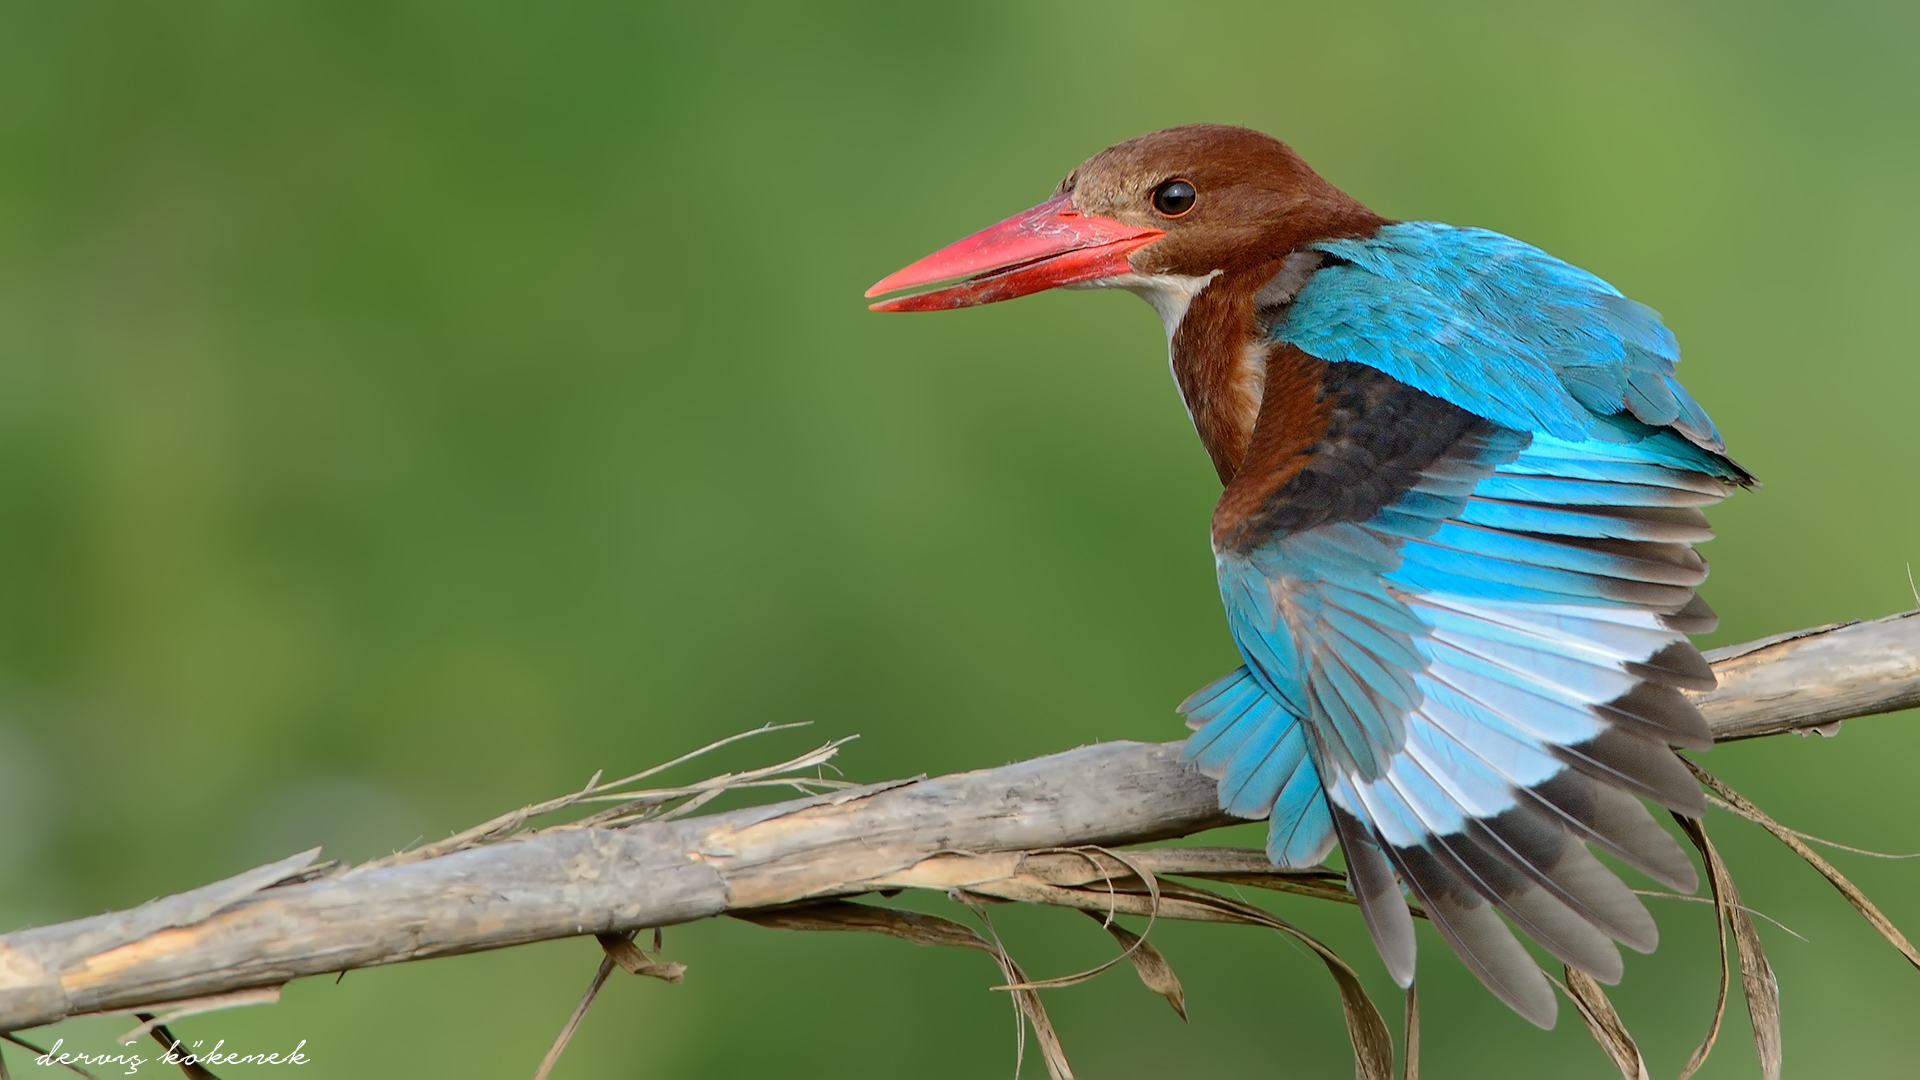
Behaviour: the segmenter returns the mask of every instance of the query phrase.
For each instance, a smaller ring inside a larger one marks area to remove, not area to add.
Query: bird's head
[[[1141,293],[1159,310],[1171,333],[1191,296],[1216,276],[1243,274],[1274,266],[1301,243],[1333,236],[1365,233],[1382,221],[1318,175],[1283,142],[1245,128],[1206,124],[1168,128],[1119,143],[1090,157],[1066,177],[1049,200],[919,260],[875,284],[867,296],[951,282],[870,305],[881,312],[941,310],[995,302],[1058,287],[1122,287]]]
[[[1257,131],[1222,125],[1191,125],[1158,131],[1117,144],[1086,160],[1041,204],[944,248],[880,281],[866,295],[924,288],[871,305],[880,311],[929,311],[987,304],[1054,288],[1119,287],[1139,294],[1155,308],[1167,332],[1172,372],[1197,431],[1224,483],[1236,475],[1247,452],[1265,392],[1270,329],[1324,258],[1306,245],[1318,240],[1369,235],[1386,221],[1319,176],[1286,145]]]

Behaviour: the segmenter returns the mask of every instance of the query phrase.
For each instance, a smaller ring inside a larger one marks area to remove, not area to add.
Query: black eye
[[[1198,197],[1192,184],[1184,180],[1174,179],[1163,183],[1154,189],[1151,199],[1152,208],[1163,216],[1171,218],[1182,216],[1193,208]]]

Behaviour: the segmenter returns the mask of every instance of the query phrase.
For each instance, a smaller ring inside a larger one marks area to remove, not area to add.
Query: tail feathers
[[[1196,691],[1176,707],[1176,711],[1186,716],[1187,727],[1196,731],[1212,721],[1228,715],[1237,715],[1264,696],[1264,691],[1257,680],[1246,666],[1242,666]],[[1196,752],[1189,747],[1189,756]]]
[[[1228,710],[1237,702],[1242,706],[1262,692],[1258,682],[1246,666],[1242,665],[1231,672],[1209,683],[1193,693],[1176,707],[1177,712],[1187,717],[1186,723],[1190,729],[1196,730]]]
[[[1244,666],[1198,691],[1180,706],[1194,732],[1182,755],[1220,783],[1220,805],[1226,812],[1248,818],[1269,817],[1268,856],[1277,866],[1302,869],[1323,862],[1335,843],[1335,833],[1319,773],[1308,752],[1305,726],[1266,693],[1258,681]]]
[[[1336,840],[1335,828],[1318,772],[1310,758],[1304,760],[1282,789],[1274,804],[1270,819],[1267,853],[1269,860],[1281,868],[1300,869],[1317,865],[1326,859]]]
[[[1241,753],[1230,762],[1220,780],[1220,800],[1223,809],[1237,816],[1257,818],[1271,814],[1282,790],[1304,769],[1312,769],[1307,757],[1306,738],[1301,726],[1275,706],[1260,741],[1263,751]]]

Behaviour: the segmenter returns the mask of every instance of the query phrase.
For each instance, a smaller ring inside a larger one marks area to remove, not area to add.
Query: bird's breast
[[[1258,424],[1267,383],[1270,356],[1279,346],[1255,331],[1253,289],[1242,282],[1217,277],[1194,296],[1169,337],[1170,361],[1175,381],[1198,434],[1223,484],[1229,484],[1240,470]]]
[[[1239,458],[1214,515],[1213,530],[1216,547],[1242,547],[1236,538],[1261,516],[1262,509],[1308,466],[1328,434],[1333,411],[1322,386],[1328,365],[1289,344],[1261,342],[1242,351],[1258,354],[1259,378],[1254,386]],[[1243,363],[1249,366],[1257,360],[1250,355]]]

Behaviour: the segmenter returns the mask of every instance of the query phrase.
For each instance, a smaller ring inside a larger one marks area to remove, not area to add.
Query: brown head
[[[1199,433],[1224,481],[1231,478],[1244,455],[1260,405],[1269,351],[1264,333],[1276,309],[1289,301],[1319,260],[1302,246],[1320,239],[1368,235],[1386,221],[1319,176],[1284,143],[1253,130],[1223,125],[1192,125],[1156,131],[1112,146],[1088,158],[1060,184],[1053,198],[902,269],[873,286],[868,296],[960,278],[953,284],[872,304],[880,311],[940,310],[994,302],[1057,287],[1121,287],[1145,297],[1161,316],[1167,329],[1176,379]]]

